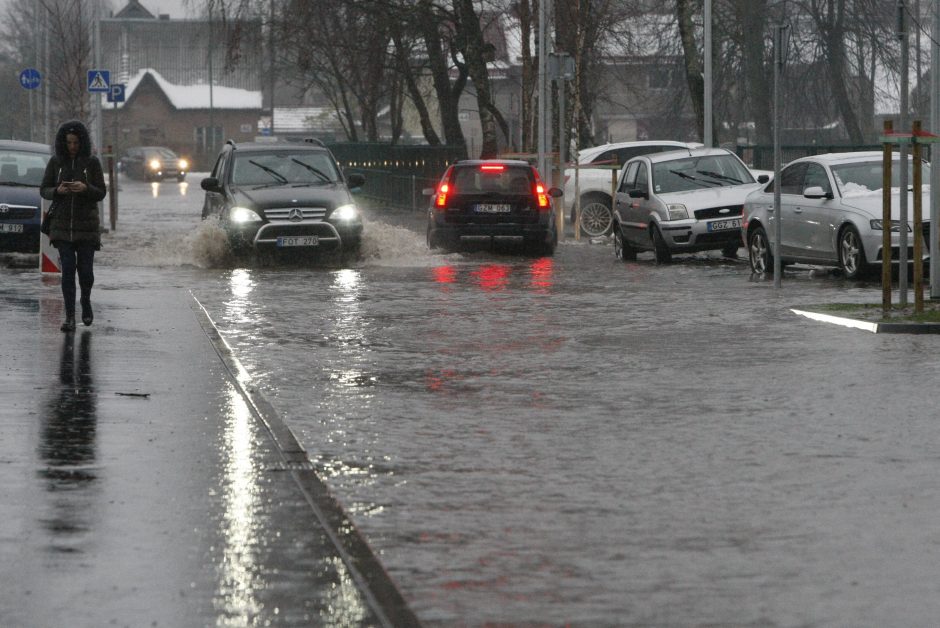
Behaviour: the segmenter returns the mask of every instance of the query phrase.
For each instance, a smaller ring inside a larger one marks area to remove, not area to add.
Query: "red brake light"
[[[550,208],[550,203],[549,198],[545,191],[544,186],[539,182],[536,186],[536,193],[538,205],[539,209]]]
[[[481,166],[481,170],[486,171],[493,171],[500,172],[505,170],[505,166],[501,164],[485,164]]]
[[[449,184],[445,182],[440,185],[436,198],[435,203],[435,207],[442,208],[446,207],[447,197],[450,190],[449,188]]]

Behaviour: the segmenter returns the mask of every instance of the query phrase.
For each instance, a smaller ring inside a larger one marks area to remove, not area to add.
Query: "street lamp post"
[[[713,147],[712,102],[713,98],[712,83],[712,0],[704,0],[704,82],[703,143],[709,148]]]

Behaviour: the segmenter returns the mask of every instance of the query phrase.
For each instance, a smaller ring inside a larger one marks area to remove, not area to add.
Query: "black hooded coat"
[[[57,131],[54,144],[54,153],[47,165],[41,185],[40,193],[43,198],[53,201],[53,211],[49,236],[52,245],[57,247],[57,242],[89,243],[100,249],[100,224],[98,204],[107,194],[101,165],[97,157],[93,156],[90,136],[86,127],[80,121],[70,121],[62,125]],[[88,188],[82,193],[59,194],[56,190],[61,181],[82,181]],[[65,139],[68,134],[75,134],[79,139],[79,152],[74,158],[69,155]]]

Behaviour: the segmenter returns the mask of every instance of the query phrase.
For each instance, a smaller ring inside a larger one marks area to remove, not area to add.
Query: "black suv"
[[[552,199],[563,195],[563,190],[556,188],[547,189],[542,182],[536,169],[525,161],[492,159],[488,160],[464,160],[451,165],[444,174],[436,190],[431,188],[424,191],[431,197],[427,226],[427,240],[429,248],[452,250],[474,241],[487,244],[505,241],[521,243],[528,252],[540,255],[552,255],[558,242]]]
[[[316,252],[321,250],[338,251],[344,256],[358,256],[363,226],[360,213],[348,188],[362,186],[365,178],[359,174],[344,175],[329,150],[318,139],[299,142],[241,143],[227,142],[216,162],[209,177],[202,180],[201,187],[206,191],[202,218],[217,217],[228,234],[233,250]]]

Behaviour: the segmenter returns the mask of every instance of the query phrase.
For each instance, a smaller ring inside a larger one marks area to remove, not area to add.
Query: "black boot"
[[[76,326],[74,314],[70,315],[67,315],[65,322],[61,325],[60,330],[63,332],[72,332],[75,330]]]
[[[93,321],[93,314],[90,299],[85,299],[81,299],[82,315],[82,321],[85,326],[90,326]]]

